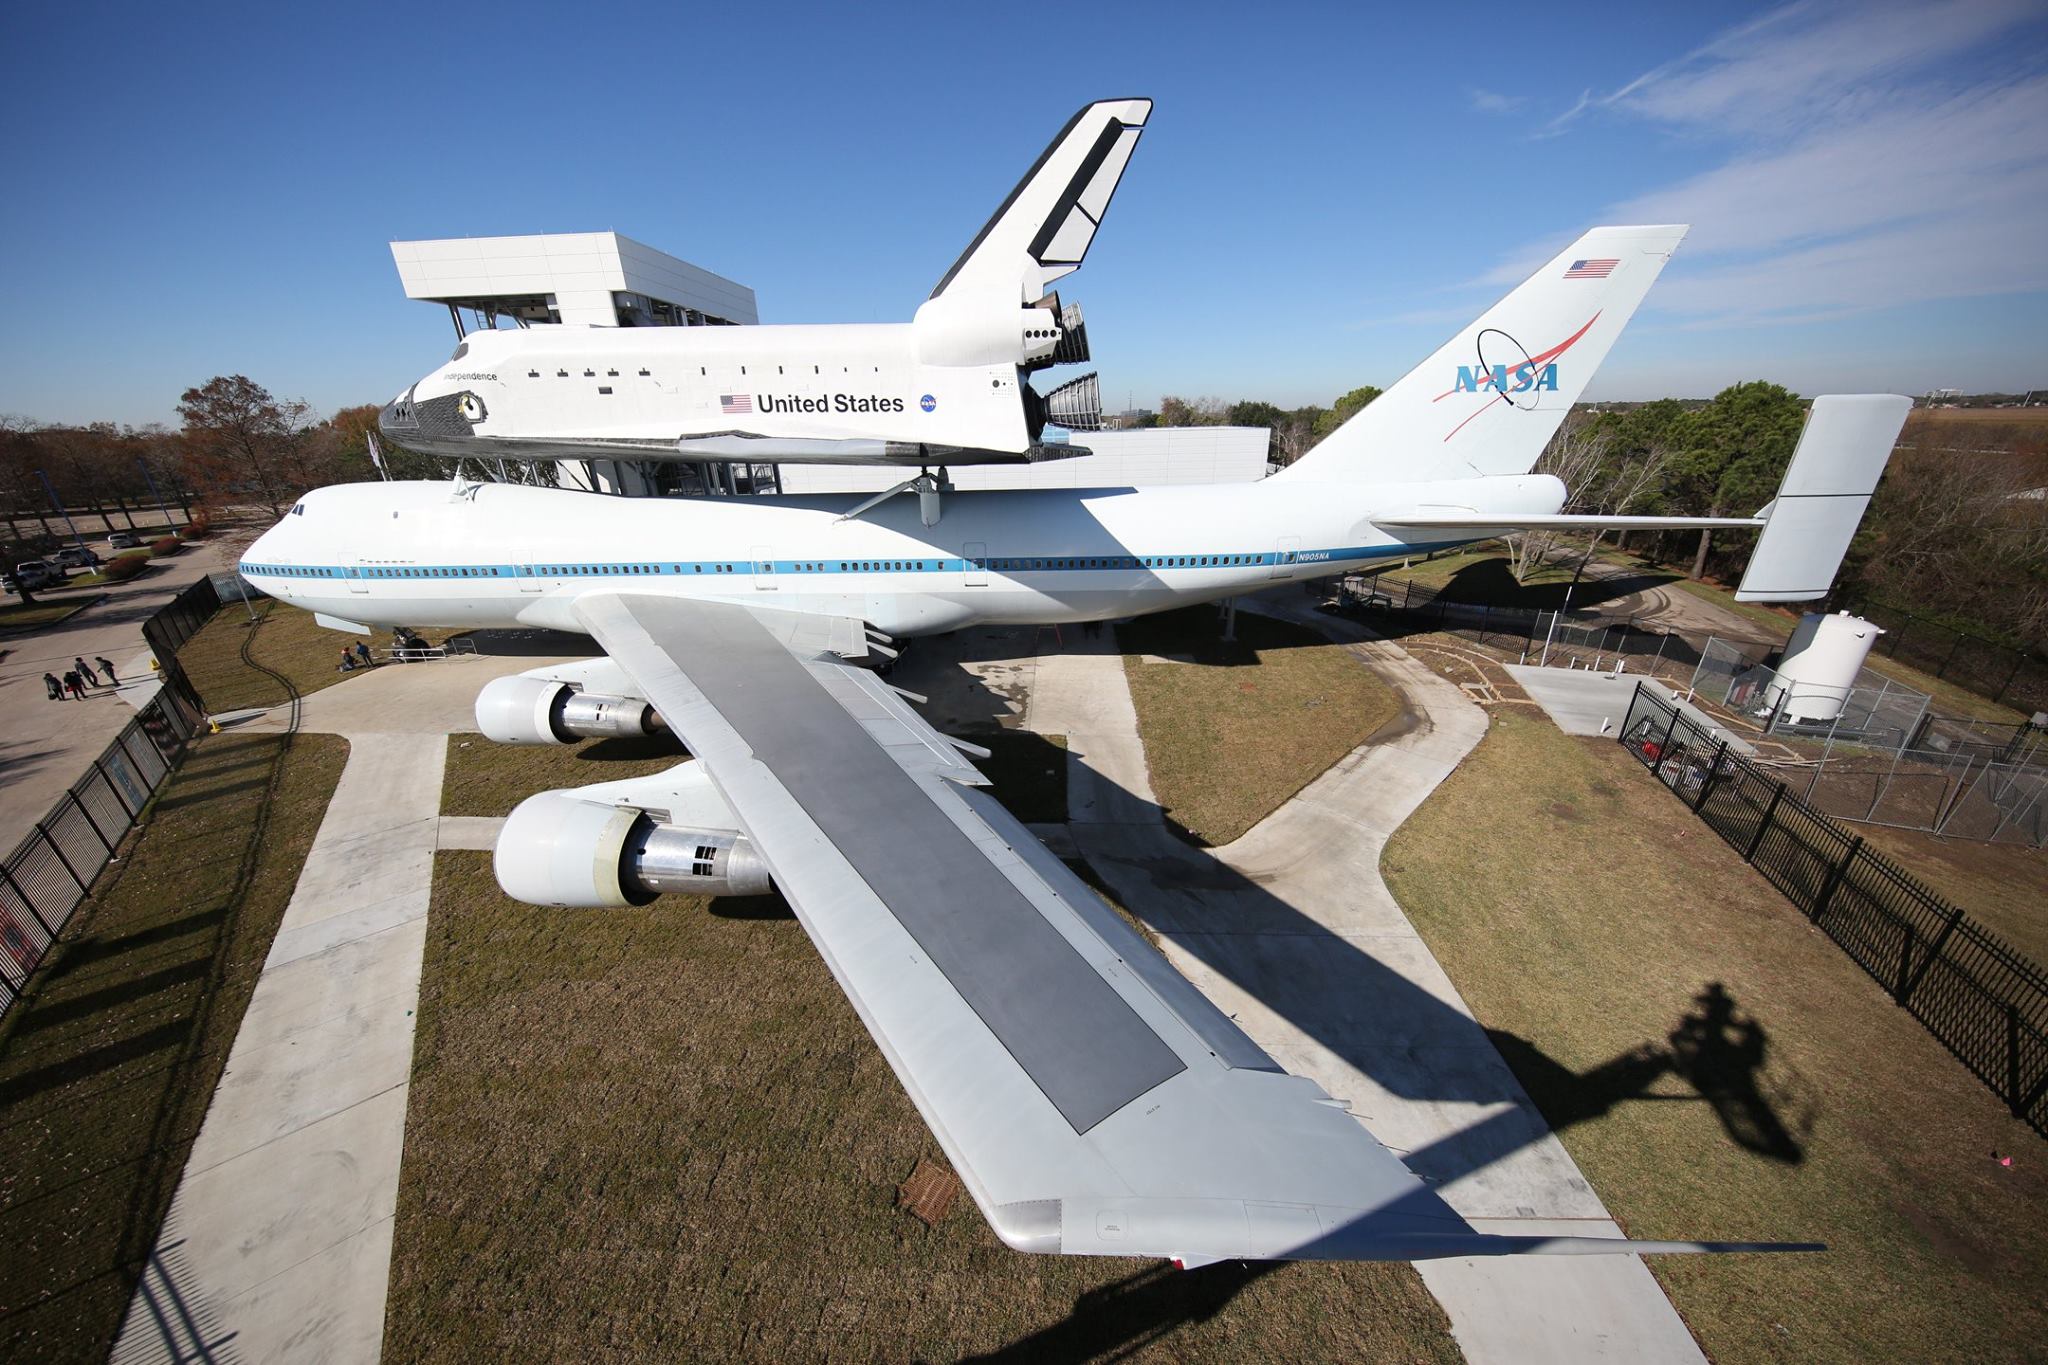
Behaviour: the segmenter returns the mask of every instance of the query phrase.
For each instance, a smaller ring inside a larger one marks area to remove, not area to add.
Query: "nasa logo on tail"
[[[1601,314],[1597,313],[1562,342],[1533,355],[1512,336],[1499,328],[1482,328],[1474,339],[1476,364],[1458,366],[1453,386],[1431,400],[1436,403],[1457,394],[1489,395],[1486,402],[1463,417],[1443,438],[1448,441],[1485,410],[1502,401],[1514,407],[1535,409],[1540,393],[1560,390],[1558,358],[1586,335]]]

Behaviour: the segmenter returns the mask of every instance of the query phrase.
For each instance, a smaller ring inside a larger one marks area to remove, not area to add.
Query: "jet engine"
[[[745,836],[736,832],[661,824],[641,810],[586,801],[567,791],[545,791],[527,799],[512,812],[501,831],[493,858],[497,881],[508,896],[531,904],[583,908],[609,908],[646,905],[663,893],[715,896],[765,895],[772,888],[767,866]]]
[[[523,675],[495,679],[481,690],[474,707],[478,728],[487,737],[500,743],[537,745],[570,743],[579,738],[632,737],[656,734],[666,727],[651,705],[641,699],[575,690],[569,683]]]

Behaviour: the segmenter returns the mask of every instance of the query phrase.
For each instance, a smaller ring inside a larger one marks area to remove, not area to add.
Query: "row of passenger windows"
[[[1213,555],[1207,556],[1155,557],[1061,558],[1000,558],[990,561],[991,566],[1000,571],[1157,568],[1196,567],[1214,567],[1258,564],[1264,562],[1264,557],[1256,555]]]
[[[1265,562],[1262,555],[1214,555],[1169,557],[1008,557],[981,561],[985,566],[1001,571],[1207,567],[1253,565]],[[371,567],[360,570],[362,576],[373,578],[479,578],[499,576],[497,568],[484,566],[445,567]],[[661,574],[665,566],[649,563],[599,565],[542,565],[536,572],[544,576],[633,576]],[[837,561],[838,572],[920,572],[937,570],[943,561],[891,561]],[[274,566],[257,571],[284,576],[329,578],[347,576],[337,568]],[[693,573],[729,574],[741,571],[741,562],[694,563],[687,567]],[[798,561],[790,567],[797,573],[830,572],[827,561]],[[774,563],[764,560],[752,566],[757,572],[774,573]],[[686,566],[676,563],[669,571],[680,574]]]
[[[433,568],[366,568],[361,571],[363,576],[374,578],[476,578],[497,576],[495,569],[488,567],[456,566]]]

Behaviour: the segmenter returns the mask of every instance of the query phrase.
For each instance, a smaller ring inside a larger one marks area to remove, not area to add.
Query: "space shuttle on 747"
[[[1041,440],[1048,426],[1084,431],[1100,424],[1099,384],[1092,372],[1040,394],[1030,377],[1047,368],[1090,358],[1080,306],[1062,303],[1051,286],[1082,263],[1151,112],[1149,100],[1133,99],[1093,104],[1075,115],[906,324],[634,328],[539,327],[470,333],[447,362],[383,410],[381,427],[394,441],[427,454],[511,458],[661,458],[930,466],[1017,462],[1085,454],[1081,447]]]
[[[892,654],[890,640],[991,622],[1048,623],[1116,618],[1209,601],[1529,527],[1749,527],[1763,531],[1741,595],[1793,601],[1825,593],[1902,424],[1908,400],[1886,395],[1820,397],[1775,501],[1752,518],[1594,517],[1564,514],[1565,487],[1533,466],[1683,236],[1682,226],[1592,228],[1292,466],[1253,485],[950,492],[919,474],[920,497],[615,498],[510,484],[366,483],[313,491],[249,549],[240,570],[253,584],[342,626],[550,627],[593,636],[604,655],[492,681],[477,698],[478,729],[501,742],[545,744],[668,728],[694,756],[665,773],[532,796],[505,822],[494,861],[501,887],[528,903],[584,909],[649,904],[665,891],[744,895],[774,887],[786,898],[997,1235],[1019,1251],[1178,1258],[1374,1259],[1741,1249],[1723,1244],[1481,1234],[1313,1081],[1288,1074],[980,789],[988,779],[867,664]],[[674,452],[678,458],[874,459],[920,466],[1031,456],[1050,422],[1083,425],[1093,403],[1029,388],[1035,369],[1086,353],[1076,313],[1051,305],[1049,287],[1081,262],[1151,108],[1119,99],[1080,112],[907,325],[530,330],[479,334],[382,414],[386,434],[416,448],[453,455]]]

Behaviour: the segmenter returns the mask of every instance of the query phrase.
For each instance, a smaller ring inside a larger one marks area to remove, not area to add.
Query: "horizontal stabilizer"
[[[1766,524],[1762,518],[1624,516],[1592,514],[1525,515],[1510,513],[1482,513],[1474,511],[1429,509],[1373,516],[1372,522],[1380,528],[1534,530],[1659,530],[1709,528],[1755,529]]]
[[[1829,395],[1817,397],[1776,499],[1766,510],[1767,523],[1736,595],[1739,601],[1806,601],[1826,596],[1893,450],[1912,402],[1900,395]]]

